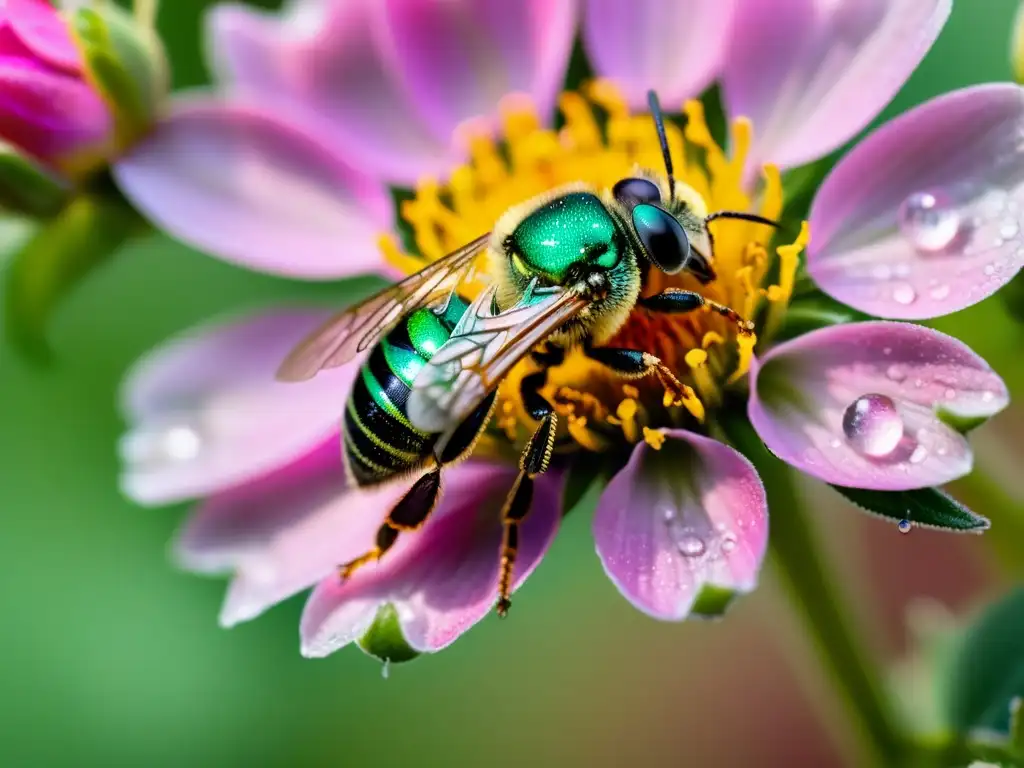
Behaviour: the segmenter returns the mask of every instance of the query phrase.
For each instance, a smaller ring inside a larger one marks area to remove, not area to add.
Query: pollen
[[[656,450],[663,445],[665,428],[706,429],[730,388],[743,388],[759,339],[770,338],[781,324],[794,287],[800,256],[811,236],[805,223],[794,241],[770,249],[775,231],[764,224],[724,218],[710,222],[716,279],[705,286],[688,274],[668,275],[652,269],[644,289],[646,295],[672,288],[699,292],[707,303],[704,309],[681,315],[656,314],[636,307],[607,345],[643,351],[653,373],[625,383],[622,378],[573,349],[561,364],[549,370],[546,387],[540,391],[562,418],[558,450],[604,451],[617,444],[644,442]],[[567,183],[578,183],[598,191],[608,190],[620,179],[640,173],[664,176],[658,135],[650,115],[632,112],[621,93],[609,82],[598,80],[558,98],[561,128],[544,124],[524,96],[507,97],[500,107],[500,128],[492,134],[483,123],[466,125],[457,138],[465,150],[466,162],[453,170],[447,180],[422,178],[399,208],[413,247],[405,250],[394,236],[383,235],[379,243],[386,262],[402,274],[412,273],[491,229],[506,210]],[[755,127],[745,117],[732,120],[724,147],[711,134],[700,101],[665,107],[683,114],[683,121],[666,121],[666,139],[676,168],[677,188],[685,187],[697,215],[723,210],[751,212],[775,221],[782,212],[784,200],[779,170],[770,164],[754,175],[746,162]],[[539,366],[529,357],[517,364],[498,387],[498,406],[489,432],[493,438],[517,445],[536,427],[519,398],[520,383]],[[470,300],[492,281],[486,253],[457,287]],[[746,328],[722,310],[728,306],[756,325]]]

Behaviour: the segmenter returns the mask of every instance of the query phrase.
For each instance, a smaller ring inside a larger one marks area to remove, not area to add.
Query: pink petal
[[[616,0],[584,0],[583,37],[589,57],[598,75],[616,81],[634,109],[647,109],[647,90],[654,88],[668,111],[678,111],[685,100],[699,96],[717,75],[722,64],[738,0],[691,0],[685,3],[667,3],[662,0],[637,0],[627,3]]]
[[[407,641],[419,651],[436,651],[448,645],[490,612],[496,602],[501,533],[500,508],[515,479],[516,468],[473,461],[446,470],[442,500],[423,530],[403,535],[379,565],[364,568],[343,584],[330,577],[318,585],[307,603],[301,623],[302,653],[313,658],[328,655],[361,636],[371,624],[379,606],[390,602],[395,606]],[[522,525],[514,579],[517,589],[539,563],[556,533],[560,514],[560,478],[548,475],[538,478],[531,513]]]
[[[812,238],[808,251],[808,270],[825,292],[854,307],[884,317],[915,319],[936,317],[967,307],[989,296],[1012,279],[1024,264],[1024,159],[1019,151],[1019,137],[1024,129],[1024,90],[1014,84],[992,84],[972,87],[941,96],[897,118],[867,137],[840,161],[818,191],[810,215]]]
[[[805,472],[835,485],[884,490],[903,490],[940,485],[969,473],[972,465],[972,452],[964,437],[937,417],[938,410],[963,419],[979,419],[995,414],[1008,404],[1008,392],[1000,377],[962,342],[933,330],[915,325],[879,321],[836,326],[815,331],[770,350],[751,371],[751,395],[747,413],[765,445],[782,459]],[[867,428],[844,428],[844,413],[864,395],[878,395],[891,399],[896,415],[876,407]],[[865,438],[881,436],[865,448]]]
[[[529,94],[542,116],[550,115],[563,80],[575,30],[575,0],[381,0],[382,49],[406,85],[410,99],[436,135],[449,139],[460,125],[473,118],[494,118],[500,99],[513,92]]]
[[[79,74],[81,70],[81,56],[72,39],[66,22],[47,0],[6,0],[4,9],[0,11],[17,35],[33,54],[51,66],[71,74]]]
[[[749,593],[756,585],[758,572],[767,547],[768,528],[767,505],[764,489],[753,466],[735,450],[714,440],[681,430],[670,431],[660,451],[642,443],[635,448],[627,465],[610,481],[597,506],[593,526],[596,548],[606,572],[621,593],[641,611],[661,620],[681,620],[687,617],[703,586],[708,585]]]
[[[237,4],[213,5],[206,18],[210,60],[234,96],[285,111],[289,118],[313,129],[360,170],[404,183],[412,183],[424,175],[444,175],[458,158],[449,151],[449,134],[435,135],[416,116],[389,66],[382,60],[370,22],[375,0],[351,0],[347,2],[304,0],[293,2],[283,15],[271,15]]]
[[[107,106],[88,84],[77,76],[55,71],[38,61],[12,56],[0,56],[0,138],[49,163],[58,164],[63,156],[97,148],[111,136],[112,122]]]
[[[736,22],[722,76],[723,96],[730,116],[744,115],[752,119],[755,131],[754,161],[793,167],[815,159],[839,147],[867,125],[897,93],[932,45],[950,13],[951,0],[741,0],[736,12]]]
[[[372,488],[344,487],[344,477],[339,463],[334,469],[304,480],[293,475],[288,482],[279,484],[268,500],[258,497],[259,486],[224,500],[213,499],[196,514],[209,517],[229,515],[238,518],[245,510],[255,514],[262,510],[269,512],[268,519],[279,524],[259,532],[240,555],[235,564],[236,572],[224,600],[219,619],[222,626],[229,627],[255,618],[277,603],[323,580],[337,581],[337,567],[372,549],[377,531],[387,512],[407,490],[413,480],[408,478]],[[335,442],[334,448],[337,461],[338,446]]]
[[[225,259],[260,271],[305,278],[334,278],[382,268],[375,238],[392,224],[392,206],[385,187],[352,168],[316,138],[266,109],[216,101],[209,97],[195,97],[179,103],[173,113],[143,142],[113,167],[121,190],[156,224],[185,241]]]
[[[307,382],[283,384],[273,379],[277,368],[290,349],[325,318],[328,312],[309,310],[277,310],[193,330],[153,351],[137,363],[125,379],[122,401],[129,428],[121,443],[123,492],[141,504],[160,504],[209,494],[253,480],[291,463],[336,434],[349,385],[357,369],[356,363],[323,373]]]

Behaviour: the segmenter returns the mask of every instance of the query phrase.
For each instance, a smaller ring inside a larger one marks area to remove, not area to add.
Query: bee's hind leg
[[[669,289],[659,294],[639,299],[637,303],[640,307],[656,312],[671,314],[681,314],[704,308],[717,313],[736,325],[741,334],[748,335],[753,333],[753,324],[731,308],[708,299],[696,292],[677,289]]]
[[[348,580],[356,570],[369,563],[378,561],[393,545],[401,532],[415,530],[421,527],[426,521],[436,505],[439,495],[442,464],[436,458],[434,466],[416,481],[392,509],[376,534],[375,545],[371,550],[339,567],[339,574],[342,580]]]

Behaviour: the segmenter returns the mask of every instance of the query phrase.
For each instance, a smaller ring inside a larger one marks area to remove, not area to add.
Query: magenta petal
[[[1024,128],[1024,89],[1012,84],[992,84],[968,88],[935,98],[888,123],[865,139],[839,162],[817,192],[810,214],[812,237],[808,252],[808,270],[824,291],[859,310],[885,317],[919,320],[951,313],[982,300],[1011,280],[1024,263],[1024,158],[1019,151],[1019,138]]]
[[[667,109],[677,112],[685,100],[699,96],[718,73],[725,53],[737,0],[691,0],[687,2],[665,2],[661,0],[635,0],[629,3],[618,0],[586,0],[584,4],[583,37],[588,55],[598,75],[616,82],[634,109],[646,109],[647,90],[654,89]]]
[[[336,433],[348,388],[357,368],[356,363],[323,373],[307,382],[289,385],[275,381],[276,368],[294,345],[326,318],[327,311],[279,310],[196,329],[151,352],[137,363],[124,382],[122,400],[129,427],[121,442],[123,491],[139,503],[158,504],[205,495],[247,482],[295,461]]]
[[[23,43],[34,54],[51,66],[72,74],[78,74],[81,70],[81,56],[72,39],[66,22],[47,0],[5,0],[5,6],[0,12]]]
[[[747,593],[756,586],[758,572],[767,547],[768,529],[767,503],[764,489],[753,466],[735,450],[715,440],[680,430],[668,431],[666,441],[658,452],[645,444],[637,445],[627,465],[610,481],[597,506],[593,526],[597,553],[610,579],[629,601],[644,612],[658,619],[679,620],[686,618],[705,584]]]
[[[383,268],[376,245],[378,233],[392,224],[392,207],[385,187],[353,169],[320,141],[267,110],[198,97],[178,104],[174,112],[113,168],[115,176],[125,195],[158,225],[187,242],[230,261],[269,273],[308,278],[334,278]]]
[[[551,112],[565,72],[575,29],[575,0],[381,0],[382,48],[407,87],[410,99],[438,137],[450,138],[458,126],[473,118],[494,118],[500,99],[510,93],[527,93],[545,119]]]
[[[723,97],[730,116],[746,115],[753,121],[755,133],[753,159],[790,168],[816,159],[839,147],[867,125],[896,94],[932,45],[950,13],[950,0],[743,0],[736,11],[736,22],[722,76]]]
[[[446,471],[442,500],[423,530],[403,535],[381,563],[361,569],[345,584],[330,578],[317,585],[306,606],[301,624],[302,654],[313,657],[325,656],[358,638],[371,624],[378,608],[385,603],[394,604],[407,641],[419,651],[435,651],[443,648],[488,614],[496,600],[501,534],[500,509],[515,478],[516,468],[471,461]],[[519,586],[539,563],[557,531],[560,512],[560,478],[549,476],[538,478],[531,512],[520,530],[519,553],[515,568],[515,587]]]
[[[965,437],[938,418],[940,410],[963,420],[983,419],[996,413],[1008,404],[1008,391],[999,376],[962,342],[933,330],[916,325],[879,321],[836,326],[815,331],[771,349],[751,371],[751,395],[747,413],[766,447],[782,459],[805,472],[835,485],[883,490],[903,490],[940,485],[969,473],[973,456]],[[870,408],[871,421],[863,428],[844,426],[844,413],[865,395],[881,395],[888,407]],[[865,443],[873,434],[881,439]]]
[[[211,8],[206,18],[210,59],[231,93],[239,98],[286,111],[289,117],[313,129],[361,170],[405,183],[413,183],[425,174],[443,175],[457,159],[449,150],[448,135],[436,136],[413,114],[404,91],[380,55],[370,19],[376,0],[336,2],[304,0],[293,3],[283,15],[271,15],[237,4],[219,4]]]

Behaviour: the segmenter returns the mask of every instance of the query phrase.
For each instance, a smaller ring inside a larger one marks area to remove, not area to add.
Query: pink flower
[[[689,105],[685,140],[708,157],[707,167],[680,171],[709,211],[752,207],[753,172],[762,162],[790,168],[846,144],[876,116],[925,54],[949,14],[950,0],[817,0],[693,2],[685,15],[652,0],[627,4],[402,0],[298,0],[279,18],[224,5],[209,16],[212,58],[225,90],[181,100],[173,115],[114,170],[125,193],[166,230],[224,258],[265,271],[308,278],[395,271],[415,262],[378,236],[396,223],[385,183],[453,172],[450,183],[423,182],[401,210],[427,262],[489,228],[508,206],[577,178],[605,188],[658,153],[648,118],[629,114],[649,86],[677,104],[719,78],[730,115],[753,117],[753,144],[748,121],[733,121],[733,158],[712,142],[697,104]],[[716,296],[751,318],[762,301],[757,359],[751,338],[715,314],[658,327],[637,311],[621,334],[663,360],[689,389],[671,411],[658,387],[629,387],[582,363],[567,361],[555,384],[575,456],[625,455],[600,498],[592,527],[598,556],[617,589],[644,613],[672,621],[719,610],[709,599],[753,590],[768,541],[767,499],[754,467],[732,447],[709,436],[710,426],[731,409],[745,411],[764,444],[793,467],[832,484],[881,490],[926,488],[970,472],[971,448],[949,418],[986,419],[1007,405],[1007,388],[985,362],[956,340],[914,324],[875,322],[835,326],[777,343],[807,232],[778,250],[779,276],[769,272],[763,227],[716,224]],[[320,656],[363,636],[386,606],[393,610],[405,640],[417,650],[438,650],[482,618],[497,598],[498,514],[515,470],[477,456],[448,471],[440,509],[382,559],[341,584],[334,568],[371,547],[376,526],[413,479],[370,491],[346,486],[340,470],[337,423],[359,360],[300,384],[277,385],[272,376],[285,354],[320,319],[317,314],[274,311],[193,334],[146,359],[127,381],[124,489],[144,504],[205,497],[179,537],[177,555],[186,568],[234,574],[221,617],[226,626],[251,618],[289,595],[314,586],[302,623],[303,652]],[[915,109],[871,135],[837,165],[812,206],[808,268],[825,291],[886,317],[917,318],[954,310],[984,298],[1021,266],[1015,250],[998,246],[1002,266],[990,272],[972,253],[1020,211],[1010,204],[1024,178],[1016,165],[994,162],[1019,132],[1016,85],[971,88]],[[562,510],[562,476],[544,475],[520,539],[517,585],[538,565],[555,533]],[[591,94],[609,114],[606,147],[580,94],[557,95],[578,11],[589,58],[620,90],[600,86]],[[758,197],[761,214],[777,218],[783,203],[778,173],[770,167]],[[528,424],[516,395],[500,394],[499,426],[510,435]],[[566,120],[558,136],[507,92],[527,92],[545,120],[557,98]],[[960,225],[947,245],[971,257],[920,247],[951,214]],[[942,191],[945,196],[909,228],[906,203]],[[503,160],[486,134],[499,129],[507,140],[511,162]],[[685,136],[673,131],[669,136],[679,158]],[[969,131],[982,114],[990,132]]]
[[[106,104],[85,77],[81,57],[72,40],[65,21],[47,0],[8,0],[0,8],[0,138],[54,169],[64,170],[78,166],[88,157],[104,151],[112,139],[113,121]]]

